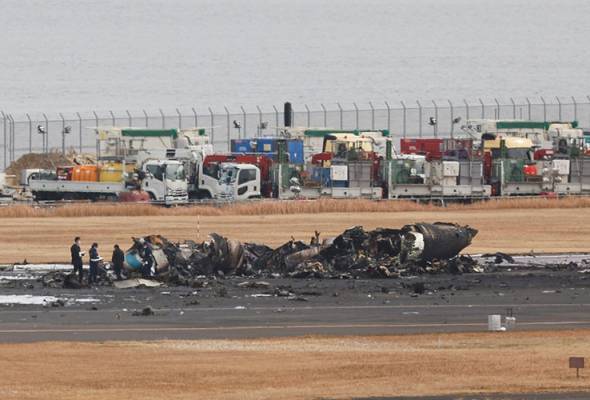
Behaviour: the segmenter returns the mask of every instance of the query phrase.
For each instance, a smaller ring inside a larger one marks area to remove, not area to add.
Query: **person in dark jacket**
[[[120,248],[118,244],[115,244],[112,256],[112,262],[114,271],[116,275],[117,280],[122,280],[121,274],[124,264],[125,255],[124,253]]]
[[[83,275],[83,262],[82,257],[84,256],[84,252],[81,251],[80,242],[80,237],[76,237],[73,244],[70,249],[71,255],[71,262],[73,266],[73,271],[74,275],[78,273],[78,280],[81,284]]]
[[[150,278],[151,276],[151,270],[154,263],[153,252],[150,243],[146,242],[144,244],[143,259],[143,263],[142,274],[143,278]]]
[[[90,285],[97,282],[98,269],[98,265],[101,259],[101,258],[98,252],[98,245],[95,241],[92,245],[89,251],[90,261],[90,267],[89,271],[88,284]]]

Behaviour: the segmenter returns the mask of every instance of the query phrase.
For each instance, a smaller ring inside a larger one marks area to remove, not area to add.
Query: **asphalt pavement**
[[[576,271],[503,271],[489,274],[431,275],[408,279],[332,280],[270,279],[260,288],[245,288],[237,285],[248,280],[243,278],[210,281],[205,287],[196,289],[187,287],[124,289],[109,287],[75,290],[52,289],[36,286],[26,292],[37,296],[53,296],[65,300],[58,304],[24,305],[5,305],[0,307],[0,342],[17,342],[68,340],[86,341],[131,340],[248,338],[311,335],[380,335],[443,332],[486,331],[488,314],[515,315],[517,330],[590,328],[590,276]],[[23,294],[23,282],[2,290],[3,294]]]

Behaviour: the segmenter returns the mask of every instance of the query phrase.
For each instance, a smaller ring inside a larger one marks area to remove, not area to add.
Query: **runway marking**
[[[525,303],[523,304],[446,304],[430,305],[426,304],[406,305],[379,305],[335,306],[283,306],[279,305],[273,306],[244,306],[246,309],[237,309],[235,307],[205,307],[199,308],[195,307],[187,308],[178,307],[170,308],[152,308],[156,311],[196,311],[203,312],[212,311],[216,312],[221,311],[230,311],[243,312],[248,310],[259,311],[273,311],[277,309],[298,310],[352,310],[375,309],[408,309],[417,308],[421,309],[434,308],[503,308],[511,307],[514,308],[554,307],[590,307],[590,303],[569,304],[565,303],[551,303],[547,304],[535,303]],[[20,313],[35,312],[58,313],[87,313],[110,312],[126,312],[121,309],[110,308],[106,309],[91,310],[83,309],[70,310],[64,309],[46,309],[30,308],[32,309],[8,310],[0,310],[0,316],[4,313]],[[130,308],[129,307],[127,313],[136,309]]]
[[[425,328],[448,327],[476,327],[487,326],[487,323],[427,323],[423,324],[327,324],[317,325],[313,324],[305,325],[264,325],[242,326],[214,327],[148,327],[106,328],[52,329],[54,328],[28,329],[10,329],[0,330],[0,334],[25,333],[99,333],[132,332],[188,332],[213,331],[265,330],[314,329],[340,329],[363,328]],[[590,325],[590,321],[530,321],[528,322],[519,322],[518,326],[542,326],[565,325]]]

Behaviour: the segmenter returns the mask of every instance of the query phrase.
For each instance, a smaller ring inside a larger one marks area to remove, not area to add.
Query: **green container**
[[[525,181],[524,169],[525,161],[523,160],[503,160],[504,168],[504,181],[508,183],[520,183]]]

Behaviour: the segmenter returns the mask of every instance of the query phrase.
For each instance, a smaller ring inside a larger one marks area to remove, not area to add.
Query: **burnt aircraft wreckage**
[[[444,272],[458,273],[479,271],[479,267],[468,257],[459,255],[460,251],[469,246],[478,231],[470,227],[447,223],[417,223],[397,229],[379,228],[368,232],[359,226],[348,229],[334,238],[321,241],[317,231],[309,244],[293,239],[274,249],[264,245],[241,242],[213,233],[202,244],[189,241],[174,243],[158,235],[134,239],[134,244],[126,254],[126,266],[130,274],[140,269],[144,242],[150,242],[155,260],[154,270],[157,279],[166,281],[171,284],[188,284],[197,277],[224,276],[290,277],[295,278],[352,278],[356,277],[375,278],[396,277],[423,273]]]
[[[153,253],[152,277],[154,285],[164,284],[195,286],[203,279],[236,276],[240,277],[344,279],[365,278],[395,278],[430,273],[459,273],[480,272],[484,270],[471,257],[458,254],[469,245],[478,231],[468,226],[438,222],[433,224],[419,223],[404,226],[400,229],[380,228],[368,232],[358,225],[333,238],[321,240],[319,231],[306,243],[293,239],[274,249],[265,245],[250,243],[245,243],[213,233],[202,244],[191,241],[173,242],[157,234],[134,239],[132,246],[125,254],[125,266],[128,278],[141,277],[144,266],[143,260],[147,242]],[[83,287],[72,274],[61,272],[51,272],[42,279],[45,286],[75,288]],[[107,285],[114,281],[114,275],[107,264],[99,271],[100,284]],[[144,286],[151,286],[150,281],[142,280]],[[119,282],[116,286],[127,287]]]

